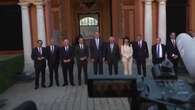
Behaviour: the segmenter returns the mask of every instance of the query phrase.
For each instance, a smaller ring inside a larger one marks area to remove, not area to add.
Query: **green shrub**
[[[0,93],[1,93],[7,89],[15,82],[14,77],[17,75],[15,74],[22,73],[23,67],[24,66],[23,55],[18,55],[14,56],[10,56],[4,57],[6,56],[0,57]]]

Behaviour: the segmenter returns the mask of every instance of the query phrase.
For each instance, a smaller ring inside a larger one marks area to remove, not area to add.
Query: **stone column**
[[[152,40],[153,36],[152,25],[152,1],[154,0],[145,0],[145,17],[144,22],[145,20],[144,24],[145,22],[144,29],[145,35],[144,33],[145,37],[145,41],[146,41],[148,45],[149,55],[151,59],[151,52]]]
[[[37,13],[37,23],[38,35],[38,39],[43,41],[43,46],[46,46],[46,37],[45,22],[44,13],[43,2],[35,2],[34,4],[36,5]]]
[[[166,30],[166,25],[167,27],[166,20],[166,0],[158,0],[159,4],[159,10],[158,25],[158,37],[160,37],[163,44],[166,44],[166,33],[167,35]]]
[[[22,26],[23,40],[23,46],[24,50],[23,48],[24,54],[24,67],[23,71],[25,74],[25,75],[29,76],[27,75],[32,75],[33,71],[33,61],[31,59],[32,44],[31,39],[30,21],[29,16],[29,7],[28,9],[29,3],[19,3],[19,4],[21,7],[22,22]]]

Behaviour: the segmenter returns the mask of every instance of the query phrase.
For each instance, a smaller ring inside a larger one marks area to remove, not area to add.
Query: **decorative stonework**
[[[144,0],[145,4],[148,5],[152,5],[153,0]]]
[[[168,0],[158,0],[159,4],[162,5],[166,5],[166,1]]]
[[[45,2],[40,1],[36,1],[32,3],[37,7],[38,8],[39,8],[43,9],[44,3]]]
[[[21,6],[21,8],[29,8],[27,7],[31,4],[28,2],[21,2],[17,4]]]
[[[19,0],[20,3],[27,3],[31,4],[42,3],[45,1],[43,0]],[[49,0],[44,0],[47,1]]]

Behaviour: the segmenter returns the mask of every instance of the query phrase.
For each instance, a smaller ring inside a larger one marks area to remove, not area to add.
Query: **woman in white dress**
[[[123,45],[121,45],[121,53],[123,66],[124,70],[124,74],[126,75],[130,75],[128,76],[132,75],[132,69],[133,55],[133,51],[132,44],[130,44],[130,42],[128,38],[124,38],[123,41]]]

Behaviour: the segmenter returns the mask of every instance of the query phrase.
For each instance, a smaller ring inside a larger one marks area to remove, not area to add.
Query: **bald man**
[[[152,47],[152,61],[154,65],[157,64],[161,64],[165,59],[166,50],[166,46],[165,45],[161,43],[161,38],[158,37],[156,40],[156,45],[155,43]]]

